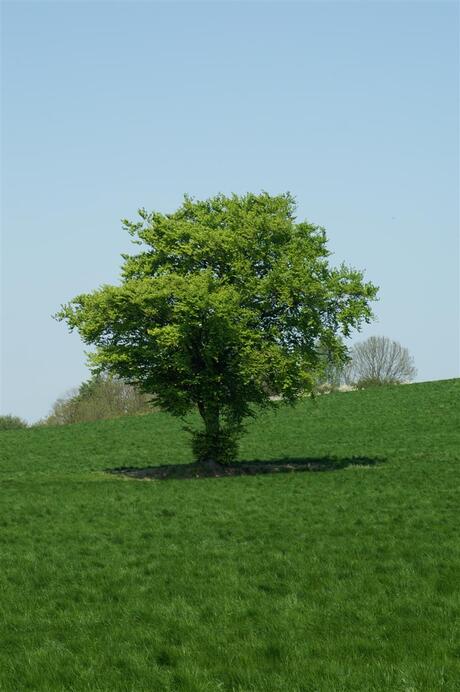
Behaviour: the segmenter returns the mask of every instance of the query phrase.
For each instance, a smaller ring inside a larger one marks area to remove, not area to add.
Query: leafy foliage
[[[19,417],[9,414],[6,415],[0,415],[0,431],[5,430],[10,430],[24,428],[28,427],[28,423]]]
[[[151,412],[153,406],[149,403],[151,398],[141,392],[136,388],[109,374],[100,373],[94,375],[86,382],[82,383],[78,389],[70,392],[67,396],[57,400],[53,406],[51,413],[41,424],[47,425],[59,425],[113,418],[120,416]]]
[[[221,195],[199,202],[186,196],[181,207],[171,215],[139,210],[140,221],[123,223],[137,245],[143,246],[138,255],[124,255],[121,286],[104,286],[90,294],[79,295],[56,315],[78,331],[86,343],[97,347],[89,359],[93,367],[104,369],[152,394],[163,409],[181,417],[197,407],[204,424],[204,432],[194,431],[194,449],[199,461],[225,461],[236,454],[236,441],[245,418],[254,415],[257,406],[268,407],[274,394],[289,403],[313,389],[317,372],[323,367],[322,355],[326,349],[330,360],[341,363],[347,354],[341,338],[371,319],[370,303],[378,290],[370,283],[364,283],[362,273],[343,265],[337,269],[329,267],[325,229],[307,222],[295,222],[295,203],[290,193],[273,197],[264,193],[228,197]]]

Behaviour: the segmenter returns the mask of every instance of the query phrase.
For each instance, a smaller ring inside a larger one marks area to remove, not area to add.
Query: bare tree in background
[[[350,352],[351,359],[349,366],[345,369],[344,376],[347,382],[359,386],[369,386],[383,384],[396,384],[413,380],[417,372],[412,358],[409,353],[408,349],[402,346],[397,342],[382,336],[373,336],[364,341],[353,346]]]

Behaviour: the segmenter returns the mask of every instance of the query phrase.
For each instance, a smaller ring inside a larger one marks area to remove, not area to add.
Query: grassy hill
[[[459,408],[460,380],[444,381],[328,395],[262,416],[251,425],[242,443],[241,459],[321,458],[344,462],[339,470],[230,478],[156,481],[131,480],[103,473],[106,468],[192,461],[180,424],[166,415],[158,414],[57,428],[2,432],[0,472],[0,690],[100,690],[314,692],[434,692],[460,689],[460,508],[459,485],[460,459]],[[367,459],[364,465],[353,464],[353,456]]]

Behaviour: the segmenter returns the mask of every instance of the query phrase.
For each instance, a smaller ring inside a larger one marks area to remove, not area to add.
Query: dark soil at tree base
[[[123,475],[131,478],[149,480],[185,479],[217,477],[225,477],[262,474],[287,473],[306,471],[332,471],[342,469],[351,466],[373,466],[384,461],[383,459],[375,459],[364,457],[354,457],[343,459],[327,457],[314,459],[285,459],[266,462],[260,461],[238,462],[231,464],[221,464],[214,462],[185,464],[165,465],[141,468],[131,467],[122,467],[105,470],[109,473]]]

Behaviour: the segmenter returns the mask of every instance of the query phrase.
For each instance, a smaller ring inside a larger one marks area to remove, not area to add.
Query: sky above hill
[[[173,212],[186,192],[201,199],[219,192],[292,192],[298,200],[298,216],[327,227],[333,263],[346,262],[366,271],[366,277],[381,287],[375,322],[353,337],[353,343],[373,334],[391,337],[410,349],[418,369],[418,381],[451,378],[459,375],[459,266],[458,7],[455,2],[212,2],[2,2],[2,363],[1,410],[33,421],[46,415],[56,398],[88,377],[82,342],[50,316],[73,296],[119,280],[120,254],[134,249],[119,219],[134,218],[139,207]]]

